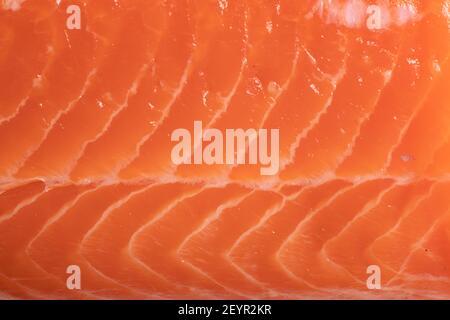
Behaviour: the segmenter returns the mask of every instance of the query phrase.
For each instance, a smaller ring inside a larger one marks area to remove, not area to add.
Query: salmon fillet
[[[450,299],[450,65],[450,0],[295,0],[0,0],[0,299]],[[190,137],[178,161],[174,161],[175,133]],[[240,147],[232,135],[256,133]]]

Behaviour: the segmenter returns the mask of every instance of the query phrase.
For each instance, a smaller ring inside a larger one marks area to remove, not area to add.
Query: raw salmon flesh
[[[450,299],[450,0],[36,0],[0,0],[0,299]]]

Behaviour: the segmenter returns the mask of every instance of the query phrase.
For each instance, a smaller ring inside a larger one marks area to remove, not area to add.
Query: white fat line
[[[112,113],[108,121],[104,124],[102,129],[92,138],[85,141],[82,145],[80,150],[76,156],[72,159],[71,164],[67,165],[65,175],[70,176],[71,172],[76,168],[78,162],[84,155],[88,146],[97,141],[111,128],[113,122],[124,110],[128,108],[130,98],[136,95],[142,81],[149,66],[148,64],[144,64],[140,69],[136,78],[127,92],[125,98],[123,102],[116,106],[116,109]]]
[[[242,83],[244,72],[248,66],[249,35],[248,32],[248,8],[246,8],[244,12],[244,22],[243,20],[244,28],[243,41],[244,45],[242,50],[243,56],[241,62],[238,76],[231,89],[227,95],[221,99],[222,104],[222,108],[220,108],[206,124],[205,129],[210,129],[228,110],[232,100],[235,96],[241,83]],[[170,172],[172,175],[176,175],[176,172],[179,165],[175,165],[172,163],[170,163]],[[193,154],[195,148],[193,148],[189,157]]]
[[[401,265],[399,269],[391,279],[387,283],[387,285],[391,284],[395,280],[402,276],[402,275],[406,270],[410,261],[415,253],[423,249],[423,244],[430,238],[437,227],[444,222],[444,220],[449,217],[450,212],[449,208],[444,214],[437,219],[419,239],[410,246],[410,251]]]
[[[428,192],[422,195],[416,199],[412,205],[405,209],[403,213],[394,225],[385,232],[377,237],[373,240],[371,245],[367,248],[367,252],[373,256],[376,256],[373,251],[375,244],[382,239],[387,237],[391,234],[395,232],[409,216],[419,208],[422,204],[426,203],[433,194],[434,190],[439,183],[435,183],[429,188]],[[383,263],[383,267],[395,273],[398,271],[395,269]]]
[[[413,112],[408,121],[405,125],[400,132],[397,142],[391,149],[388,155],[387,159],[383,168],[382,167],[382,172],[386,172],[392,163],[393,154],[401,144],[403,140],[411,126],[417,118],[420,113],[426,105],[426,102],[429,96],[432,91],[437,80],[436,77],[433,77],[434,83],[428,85],[426,91],[416,105],[416,107]],[[447,55],[446,62],[448,59],[449,55]]]
[[[184,248],[191,239],[195,236],[200,233],[205,229],[206,229],[208,225],[219,218],[226,209],[233,208],[239,204],[256,191],[253,190],[251,191],[247,191],[244,195],[232,198],[219,206],[214,210],[204,219],[202,223],[189,234],[183,240],[178,247],[176,251],[178,255],[182,256],[183,254]]]
[[[32,147],[25,153],[23,157],[19,162],[16,168],[11,169],[10,175],[13,176],[17,174],[21,168],[25,165],[27,160],[44,144],[53,128],[60,119],[71,111],[85,94],[91,83],[92,78],[96,75],[98,69],[94,68],[87,76],[84,84],[78,97],[69,102],[66,109],[60,110],[56,116],[52,119],[41,140],[36,146]]]
[[[326,201],[322,204],[318,206],[312,211],[305,216],[298,224],[294,230],[290,234],[283,242],[280,246],[278,250],[275,255],[277,259],[281,264],[281,253],[291,240],[296,236],[301,233],[303,227],[317,215],[322,210],[330,205],[337,199],[350,190],[359,186],[361,184],[351,184],[340,189],[332,196]]]
[[[174,90],[171,98],[162,112],[162,115],[153,128],[150,132],[143,136],[137,144],[135,149],[134,154],[129,157],[116,166],[117,167],[113,170],[113,176],[118,176],[119,173],[130,165],[139,158],[141,149],[145,144],[153,135],[161,125],[168,117],[171,111],[173,106],[185,88],[189,77],[190,76],[194,57],[192,53],[188,60],[185,68],[179,82],[178,86]]]
[[[295,52],[290,73],[287,80],[283,84],[279,90],[275,93],[274,97],[272,97],[273,101],[269,104],[269,108],[268,108],[263,116],[260,127],[261,128],[263,127],[269,117],[271,113],[276,107],[278,103],[279,99],[288,89],[291,83],[293,78],[294,78],[298,71],[298,65],[300,54],[300,39],[298,35],[298,30],[299,26],[297,24],[296,30],[296,34],[294,42]]]
[[[237,296],[242,297],[249,300],[253,297],[244,293],[229,287],[221,283],[213,277],[198,267],[193,264],[189,261],[186,260],[182,263],[185,265],[201,275],[213,283],[224,289],[226,291]],[[205,299],[209,299],[211,298],[211,294],[207,294]],[[222,295],[219,297],[223,299]],[[198,287],[194,289],[198,290]]]
[[[333,241],[337,239],[344,234],[347,230],[351,228],[354,223],[371,212],[373,210],[379,206],[381,202],[388,193],[395,189],[401,185],[394,183],[396,182],[391,182],[391,185],[386,188],[376,195],[374,199],[369,199],[362,209],[354,216],[352,220],[347,222],[345,226],[335,235],[324,243],[323,250],[326,250],[327,242]]]
[[[83,237],[78,248],[78,252],[82,255],[84,245],[86,241],[90,238],[103,223],[115,210],[120,208],[134,197],[144,193],[155,186],[155,184],[151,184],[131,192],[112,204],[103,212],[101,216],[97,221],[86,233]]]
[[[390,70],[382,71],[385,76],[383,86],[380,90],[374,103],[374,107],[372,112],[366,114],[359,122],[357,131],[353,137],[351,142],[349,146],[345,152],[341,155],[337,161],[335,166],[335,170],[341,166],[347,158],[351,156],[358,140],[360,136],[363,125],[368,122],[379,106],[380,101],[383,96],[384,91],[391,82],[394,72],[398,69],[399,65],[398,63],[399,61],[403,46],[404,46],[405,42],[404,38],[402,38],[401,44],[396,54]]]
[[[414,111],[408,121],[402,129],[397,140],[397,142],[392,148],[388,155],[387,159],[384,166],[381,171],[384,173],[388,170],[393,160],[393,155],[398,148],[400,147],[403,140],[412,125],[417,118],[420,113],[426,105],[426,103],[437,81],[442,77],[442,72],[437,78],[433,76],[434,83],[429,85],[422,97],[418,102]],[[450,56],[449,53],[444,60],[443,65],[446,65]]]
[[[193,190],[187,191],[176,200],[174,201],[164,209],[159,211],[155,216],[146,223],[140,227],[133,233],[128,242],[127,251],[129,255],[133,260],[138,261],[145,265],[145,263],[138,258],[134,253],[134,247],[137,246],[136,242],[142,232],[153,224],[161,219],[173,209],[177,206],[183,202],[188,199],[193,198],[208,188],[204,186],[202,187],[197,187]]]
[[[2,125],[2,126],[8,122],[12,121],[15,117],[16,118],[25,105],[26,105],[30,98],[30,96],[33,90],[31,89],[30,89],[25,97],[19,103],[17,107],[15,112],[10,115],[0,119],[0,125]]]
[[[34,242],[51,226],[59,220],[72,208],[73,208],[76,203],[85,196],[93,193],[104,187],[100,185],[96,187],[88,189],[78,194],[75,198],[68,202],[61,208],[60,208],[56,214],[47,220],[43,226],[35,236],[29,242],[25,249],[25,252],[30,258],[32,260],[30,253],[29,253]],[[42,267],[41,269],[45,271]]]
[[[291,145],[288,159],[280,160],[280,172],[289,165],[293,163],[295,159],[296,151],[300,146],[302,140],[308,136],[308,135],[320,121],[323,116],[327,113],[334,100],[334,98],[337,87],[344,77],[346,73],[347,69],[347,65],[350,54],[345,54],[345,58],[343,64],[339,70],[335,75],[330,77],[329,80],[333,87],[333,89],[329,97],[323,107],[310,122],[309,126],[303,129],[296,137],[294,141]]]
[[[147,299],[152,297],[148,293],[124,284],[117,280],[105,274],[94,266],[89,260],[84,257],[83,258],[84,262],[91,270],[92,271],[102,278],[111,283],[136,295],[146,297]],[[102,291],[106,291],[109,289],[97,290],[88,290],[84,290],[84,291],[96,297],[106,298],[110,298],[106,296],[98,293]],[[110,295],[110,297],[114,299],[114,296]],[[112,290],[117,290],[116,288]]]
[[[36,240],[52,225],[62,218],[69,210],[73,208],[75,204],[79,202],[79,200],[88,194],[92,194],[100,189],[105,186],[100,185],[95,188],[87,190],[78,194],[74,199],[70,201],[58,211],[56,215],[53,216],[49,219],[47,221],[41,229],[36,235],[35,237],[30,240],[24,251],[28,258],[34,266],[43,272],[59,282],[64,282],[55,275],[49,272],[44,268],[36,261],[32,257],[30,253],[31,248]],[[85,295],[94,297],[98,298],[98,296],[92,293],[86,292]],[[84,258],[85,262],[88,261]]]
[[[152,76],[154,71],[153,69],[155,62],[156,53],[157,53],[160,46],[162,35],[158,38],[156,43],[154,52],[148,53],[150,60],[148,64],[144,64],[140,71],[137,78],[133,83],[126,95],[126,98],[122,105],[123,109],[129,108],[129,98],[136,95],[144,76],[150,65],[152,65]],[[107,126],[94,140],[88,141],[88,143],[84,145],[82,153],[74,163],[69,171],[69,175],[75,170],[77,166],[77,162],[85,155],[86,150],[89,145],[99,140],[103,136],[105,135],[109,128],[111,128],[113,119],[117,114],[114,113]],[[113,170],[115,173],[116,176],[116,171]],[[166,32],[166,30],[163,31]]]
[[[145,193],[151,189],[156,187],[161,184],[155,183],[143,187],[137,190],[133,191],[116,202],[112,204],[105,210],[100,218],[88,231],[80,242],[80,244],[78,247],[78,253],[84,257],[83,251],[85,246],[85,244],[88,240],[102,224],[116,209],[121,208],[128,202],[133,198],[140,195]],[[164,281],[169,281],[158,273],[151,269],[147,267],[145,271],[151,272],[155,276],[159,278]],[[86,262],[90,260],[85,257]],[[101,270],[96,269],[100,274]],[[104,274],[102,273],[103,276],[108,277]],[[89,262],[93,266],[93,265]]]
[[[223,108],[219,109],[219,111],[215,113],[211,120],[207,123],[206,128],[209,128],[219,120],[221,116],[227,112],[230,104],[236,93],[242,81],[244,72],[248,65],[249,36],[248,25],[248,8],[246,7],[244,12],[244,16],[243,27],[244,25],[243,42],[244,46],[242,51],[243,55],[240,66],[239,74],[230,91],[222,100]]]
[[[11,121],[18,116],[29,100],[35,89],[40,87],[42,82],[51,66],[52,66],[55,59],[56,54],[53,48],[55,44],[56,37],[52,36],[52,43],[47,46],[47,61],[43,68],[42,68],[41,72],[37,73],[31,82],[31,86],[27,93],[26,97],[21,100],[18,105],[15,112],[8,116],[4,118],[0,119],[0,125]]]
[[[36,299],[50,299],[54,298],[54,296],[44,295],[40,293],[40,292],[36,290],[26,286],[21,283],[16,281],[18,279],[16,278],[11,278],[6,275],[5,274],[0,272],[0,278],[3,278],[10,282],[12,282],[18,287],[25,292],[26,295],[29,295]],[[2,294],[3,294],[10,297],[8,299],[14,300],[23,299],[23,297],[15,296],[12,295],[7,293],[0,292],[0,299],[3,299]]]
[[[277,201],[277,203],[266,209],[264,214],[259,220],[257,224],[249,228],[240,235],[234,243],[228,250],[225,254],[225,256],[231,265],[235,267],[246,279],[260,287],[264,289],[268,290],[268,294],[275,296],[276,292],[250,274],[236,262],[233,259],[233,252],[238,246],[242,242],[256,230],[260,228],[265,225],[270,218],[281,211],[285,207],[286,203],[286,199],[281,196],[281,201]]]
[[[175,103],[179,98],[179,97],[184,90],[187,84],[189,78],[194,68],[194,62],[197,51],[198,46],[197,41],[195,34],[192,34],[192,52],[187,60],[186,65],[181,76],[177,87],[173,91],[172,95],[165,107],[162,111],[162,115],[154,126],[152,130],[141,138],[137,144],[134,154],[123,161],[113,170],[113,175],[118,176],[121,171],[126,169],[130,165],[139,158],[142,148],[145,144],[153,135],[169,116]],[[191,18],[188,14],[187,18],[190,23]]]
[[[335,241],[347,231],[357,221],[366,215],[379,206],[384,197],[391,191],[398,187],[394,182],[391,185],[383,190],[375,196],[375,198],[370,199],[358,213],[354,216],[352,220],[347,223],[337,234],[325,241],[321,247],[319,254],[323,259],[326,262],[334,266],[352,278],[355,282],[359,283],[364,284],[365,282],[356,277],[349,269],[337,263],[330,257],[330,253],[328,252],[328,248],[331,242]]]
[[[275,96],[271,98],[272,100],[263,116],[259,128],[261,130],[272,112],[278,104],[279,99],[289,87],[298,70],[297,69],[300,53],[299,44],[300,40],[297,34],[295,40],[295,45],[294,45],[296,49],[292,65],[291,71],[288,78],[279,89],[275,94]],[[233,164],[226,169],[228,179],[231,176],[233,169],[239,166],[239,164]],[[247,155],[249,146],[247,144],[245,152]],[[277,85],[279,84],[274,83]]]
[[[213,281],[222,287],[226,290],[232,293],[249,298],[245,293],[241,292],[221,283],[220,281],[211,276],[200,268],[194,265],[189,259],[187,252],[185,248],[188,244],[194,237],[202,232],[214,221],[218,220],[226,210],[236,207],[256,192],[256,190],[251,190],[253,191],[248,191],[243,195],[233,198],[220,205],[216,210],[212,211],[210,215],[196,228],[189,234],[185,237],[183,241],[178,247],[176,251],[177,255],[183,258],[183,262],[188,264],[192,267],[197,271],[206,276]],[[232,264],[232,261],[228,259],[228,263]],[[242,276],[247,277],[245,273]],[[238,267],[238,271],[242,272]]]
[[[37,201],[40,197],[45,195],[46,193],[46,188],[43,189],[45,190],[43,190],[32,196],[31,196],[24,200],[19,203],[13,210],[8,213],[4,214],[0,216],[0,224],[4,222],[5,221],[9,220],[15,216],[22,209],[31,205]]]
[[[216,210],[212,211],[210,215],[196,228],[189,234],[185,237],[183,241],[178,247],[176,251],[176,255],[181,257],[183,264],[187,265],[194,270],[200,274],[221,287],[230,293],[250,299],[251,297],[244,293],[227,286],[221,283],[210,275],[189,261],[186,253],[182,252],[186,250],[184,248],[193,237],[199,233],[204,229],[213,221],[217,220],[222,214],[227,209],[235,207],[255,192],[254,190],[252,191],[247,191],[244,195],[232,198],[219,206]]]

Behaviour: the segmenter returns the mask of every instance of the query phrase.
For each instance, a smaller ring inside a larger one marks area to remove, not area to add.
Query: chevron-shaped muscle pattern
[[[450,0],[369,1],[365,0],[10,0],[0,2],[0,298],[11,299],[360,299],[385,298],[450,299],[450,81]],[[259,167],[251,164],[175,164],[171,158],[171,132],[182,127],[192,131],[194,121],[201,121],[204,129],[279,129],[279,170],[272,176],[261,175]],[[379,267],[381,286],[373,289],[368,283],[370,265]],[[79,267],[80,287],[70,287],[70,266]],[[79,20],[79,28],[71,26],[69,19]]]

